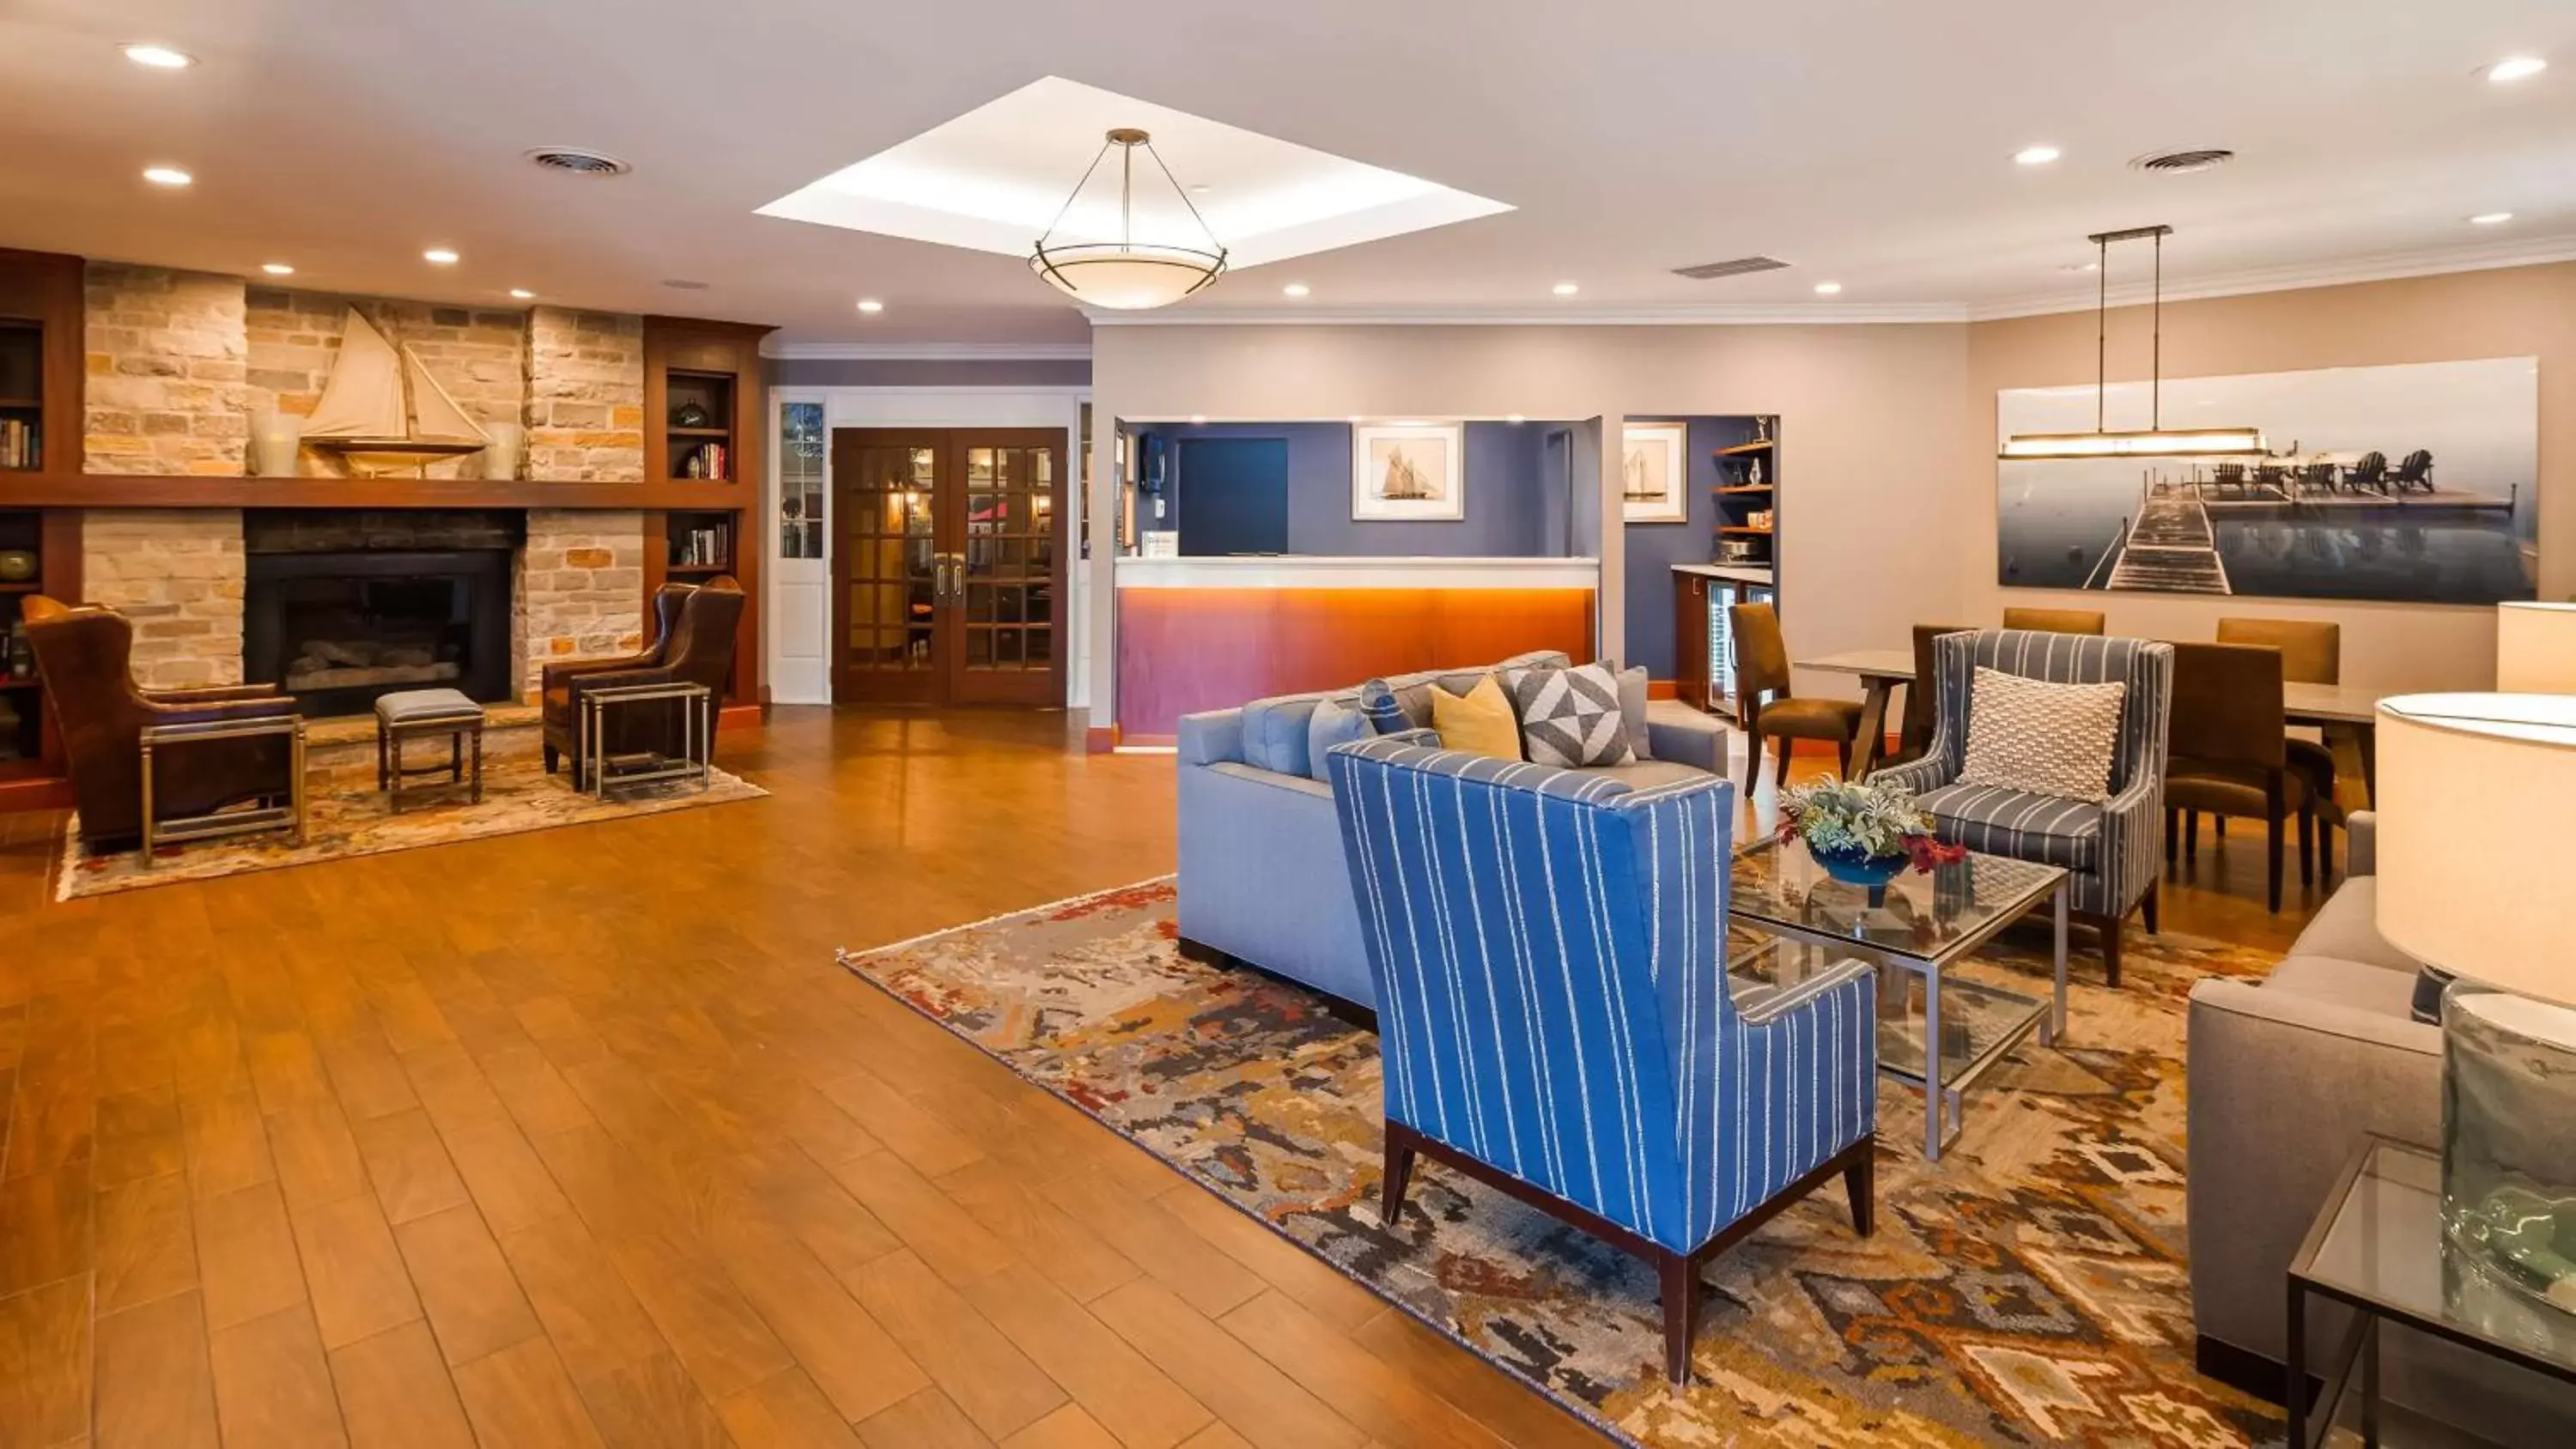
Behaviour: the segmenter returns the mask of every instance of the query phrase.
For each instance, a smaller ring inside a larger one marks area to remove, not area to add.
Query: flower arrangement
[[[1779,840],[1802,839],[1819,862],[1882,863],[1902,858],[1920,872],[1965,858],[1963,846],[1941,842],[1933,834],[1935,820],[1916,805],[1912,796],[1891,784],[1848,782],[1830,776],[1784,791],[1780,799]]]

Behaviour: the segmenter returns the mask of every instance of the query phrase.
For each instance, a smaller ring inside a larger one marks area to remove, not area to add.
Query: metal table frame
[[[1981,928],[1927,957],[1848,936],[1737,912],[1730,901],[1730,922],[1758,933],[1787,937],[1913,972],[1925,979],[1925,1077],[1882,1063],[1880,1073],[1921,1088],[1925,1094],[1925,1158],[1936,1161],[1964,1127],[1964,1092],[2036,1029],[2042,1046],[2055,1046],[2066,1027],[2071,875],[2060,867],[2041,867],[2056,872],[2052,884],[2033,891],[2023,903],[1999,910]],[[2053,1001],[2032,1000],[2030,1018],[2004,1033],[1948,1083],[1940,1079],[1940,999],[1944,973],[1950,965],[1982,947],[2043,900],[2053,900]],[[1776,843],[1762,842],[1736,854],[1777,848]]]
[[[2344,1395],[2351,1391],[2358,1371],[2364,1444],[2372,1449],[2380,1442],[2379,1325],[2383,1319],[2566,1383],[2576,1384],[2576,1368],[2372,1295],[2312,1277],[2315,1259],[2373,1153],[2383,1148],[2438,1162],[2437,1153],[2372,1133],[2356,1148],[2323,1202],[2288,1267],[2284,1405],[2287,1419],[2288,1449],[2321,1449],[2332,1430]],[[2311,1396],[2308,1371],[2306,1311],[2310,1294],[2354,1310],[2354,1321],[2341,1337],[2317,1391]],[[2308,1421],[2312,1409],[2324,1411],[2313,1428]],[[2435,1252],[2448,1251],[2435,1229]]]
[[[577,689],[583,714],[582,757],[576,761],[577,779],[586,780],[594,798],[605,800],[612,789],[621,790],[678,780],[694,780],[699,791],[711,788],[714,695],[705,684],[676,682]],[[678,701],[682,719],[682,754],[677,757],[655,756],[652,764],[611,775],[605,744],[609,707],[658,701]]]
[[[140,868],[150,870],[159,844],[190,842],[291,828],[296,847],[305,844],[307,816],[305,720],[299,715],[253,719],[203,721],[142,727],[139,734],[141,825]],[[156,750],[182,744],[284,735],[290,739],[289,804],[244,810],[228,810],[162,822],[155,819]]]

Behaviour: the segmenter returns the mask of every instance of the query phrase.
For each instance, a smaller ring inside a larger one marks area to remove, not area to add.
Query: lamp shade
[[[2515,693],[2576,694],[2576,603],[2515,602],[2498,605],[2497,690]]]
[[[2435,694],[2388,698],[2377,707],[2377,924],[2382,935],[2405,954],[2468,980],[2564,1005],[2576,1005],[2576,950],[2570,950],[2568,907],[2576,889],[2576,695]]]

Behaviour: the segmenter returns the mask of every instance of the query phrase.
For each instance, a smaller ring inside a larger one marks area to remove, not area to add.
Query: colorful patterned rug
[[[1855,1238],[1838,1189],[1815,1194],[1709,1265],[1693,1386],[1675,1394],[1664,1379],[1656,1281],[1634,1260],[1433,1162],[1421,1166],[1400,1224],[1379,1220],[1381,1070],[1375,1035],[1328,1015],[1315,995],[1257,974],[1204,968],[1176,954],[1172,884],[1164,879],[840,957],[845,966],[1193,1177],[1217,1195],[1618,1439],[1643,1446],[2039,1444],[2215,1446],[2279,1440],[2277,1410],[2194,1373],[2183,1214],[2185,996],[2203,974],[2259,975],[2270,956],[2174,934],[2132,938],[2124,990],[2105,990],[2077,962],[2064,1052],[2027,1043],[1970,1094],[1964,1135],[1937,1165],[1922,1159],[1920,1096],[1882,1082],[1877,1233]],[[1965,974],[2044,992],[2048,936],[1999,939]]]
[[[54,896],[58,901],[243,873],[686,809],[764,796],[769,792],[718,769],[704,793],[687,786],[647,787],[605,802],[571,788],[565,775],[547,776],[536,758],[486,760],[482,801],[468,805],[461,793],[449,798],[419,796],[400,815],[392,812],[384,795],[373,789],[371,772],[358,784],[339,784],[329,774],[316,774],[309,785],[306,843],[297,848],[283,832],[161,848],[148,871],[135,850],[94,857],[83,854],[77,816],[70,821]]]

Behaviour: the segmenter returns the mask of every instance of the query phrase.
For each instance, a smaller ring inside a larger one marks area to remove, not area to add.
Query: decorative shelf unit
[[[11,566],[0,578],[0,811],[67,807],[71,798],[62,744],[20,625],[25,600],[39,593],[69,602],[82,598],[79,509],[27,503],[13,495],[67,491],[82,480],[84,264],[76,257],[0,248],[0,552]]]
[[[1760,417],[1751,420],[1760,437],[1714,450],[1720,480],[1711,490],[1717,504],[1718,520],[1711,542],[1710,560],[1726,566],[1776,570],[1778,519],[1778,418]]]
[[[767,412],[758,346],[768,327],[683,318],[646,317],[644,325],[647,488],[674,495],[645,511],[646,584],[648,595],[666,582],[698,583],[725,573],[737,579],[748,597],[724,702],[729,707],[757,705],[762,697],[759,620],[762,598],[760,575]]]

